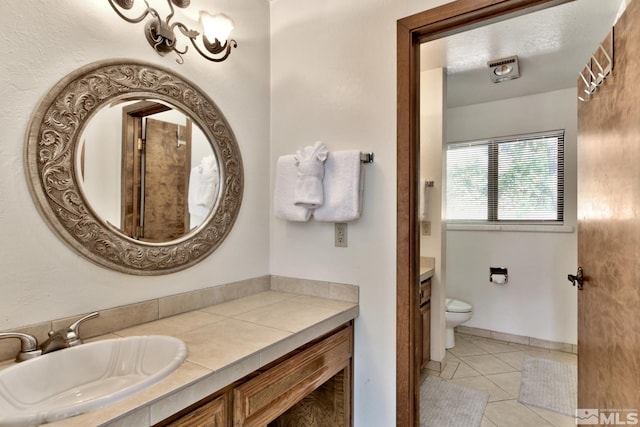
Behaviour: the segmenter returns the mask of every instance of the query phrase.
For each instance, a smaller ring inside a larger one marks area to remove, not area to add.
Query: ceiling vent
[[[508,80],[516,79],[520,77],[519,70],[518,59],[517,55],[509,57],[490,61],[487,63],[490,71],[490,78],[492,82],[497,83]]]

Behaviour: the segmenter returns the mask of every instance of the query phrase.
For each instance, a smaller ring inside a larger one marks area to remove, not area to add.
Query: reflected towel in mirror
[[[207,217],[213,206],[218,188],[219,181],[218,170],[214,155],[203,157],[200,164],[192,169],[190,174],[188,200],[189,212],[192,215],[202,220]]]

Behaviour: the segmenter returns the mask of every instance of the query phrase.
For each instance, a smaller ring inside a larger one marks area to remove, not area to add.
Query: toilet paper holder
[[[490,282],[496,283],[499,284],[506,284],[508,281],[508,272],[507,268],[503,267],[490,267]]]

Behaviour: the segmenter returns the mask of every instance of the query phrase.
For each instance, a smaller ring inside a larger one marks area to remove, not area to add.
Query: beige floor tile
[[[427,372],[464,387],[489,392],[490,398],[480,427],[513,427],[546,426],[567,427],[575,425],[574,418],[539,408],[523,405],[518,402],[522,366],[525,355],[547,358],[567,363],[577,363],[577,356],[573,354],[522,345],[462,334],[456,334],[456,347],[446,350],[445,360],[447,364],[442,372]]]
[[[513,367],[517,370],[521,371],[523,365],[524,357],[526,353],[525,351],[518,351],[520,352],[502,353],[498,353],[494,356],[506,363]]]
[[[493,382],[512,396],[512,398],[518,398],[521,381],[521,372],[517,371],[517,372],[502,373],[498,374],[487,375],[486,378]]]
[[[428,369],[426,370],[427,374],[427,375],[431,376],[440,377],[441,373],[438,371]]]
[[[444,370],[440,373],[440,377],[446,379],[451,379],[455,373],[460,363],[461,362],[458,362],[448,361],[446,365]]]
[[[450,382],[464,387],[489,393],[489,402],[513,399],[511,395],[484,376],[478,376],[474,377],[458,378],[450,380]]]
[[[474,344],[491,354],[512,352],[525,350],[529,347],[518,344],[505,342],[500,342],[481,338],[473,340]]]
[[[448,350],[450,353],[459,358],[466,356],[478,355],[483,354],[488,354],[488,352],[474,344],[470,341],[456,338],[456,346]]]
[[[460,362],[460,359],[454,355],[448,350],[446,350],[445,357],[445,361],[449,362],[453,361],[454,362]]]
[[[459,364],[453,376],[453,378],[460,378],[467,377],[478,376],[482,375],[479,372],[472,368],[470,366],[463,362],[459,362]]]
[[[497,427],[496,424],[491,421],[485,416],[484,415],[480,426],[481,427]]]
[[[577,365],[577,356],[576,354],[557,351],[551,350],[539,349],[527,350],[527,354],[538,357],[546,358],[561,362]]]
[[[484,415],[498,427],[532,427],[551,426],[551,424],[524,405],[520,404],[515,400],[508,400],[488,403]]]
[[[515,371],[516,369],[502,361],[493,355],[489,354],[481,355],[463,357],[461,358],[464,362],[483,375],[511,372]]]
[[[575,417],[562,414],[528,405],[524,405],[555,427],[575,427]]]

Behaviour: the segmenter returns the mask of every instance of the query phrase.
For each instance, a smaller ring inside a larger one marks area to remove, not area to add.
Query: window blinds
[[[564,130],[547,132],[476,141],[449,144],[447,148],[447,219],[451,221],[483,221],[494,222],[503,221],[526,222],[562,222],[564,211]]]

